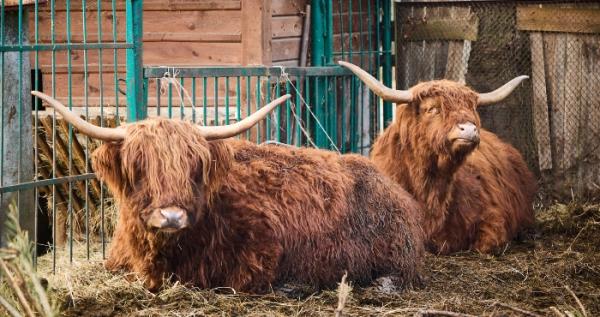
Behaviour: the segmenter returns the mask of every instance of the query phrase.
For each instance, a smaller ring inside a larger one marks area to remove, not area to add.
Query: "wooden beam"
[[[271,0],[246,0],[242,2],[242,65],[270,65],[272,52],[271,43],[272,34],[271,29],[272,25],[271,18]]]
[[[535,136],[538,155],[539,167],[541,171],[552,170],[552,158],[551,149],[548,96],[546,78],[544,54],[544,44],[541,32],[532,32],[530,37],[532,68],[533,92],[533,119]]]
[[[600,33],[600,9],[596,8],[567,8],[556,6],[538,6],[522,5],[517,7],[517,29],[527,31],[537,31],[575,33]]]
[[[198,10],[203,11],[230,10],[240,10],[241,6],[241,0],[144,0],[144,11],[162,11],[166,10],[187,11],[194,11]],[[101,0],[101,7],[102,11],[112,11],[112,0]],[[98,6],[98,0],[91,0],[86,2],[86,10],[97,10]],[[72,1],[70,9],[73,10],[82,10],[82,1]],[[116,11],[125,11],[125,1],[116,1]],[[55,8],[55,12],[66,11],[66,5],[60,5]],[[50,11],[50,6],[46,6],[44,10]],[[19,0],[10,0],[14,2]],[[26,0],[30,2],[34,0]]]
[[[476,15],[472,14],[471,16],[455,19],[448,19],[444,18],[440,19],[434,18],[429,18],[424,20],[414,21],[403,21],[402,28],[401,38],[408,41],[431,40],[468,40],[473,41],[477,40],[478,30],[478,19]]]

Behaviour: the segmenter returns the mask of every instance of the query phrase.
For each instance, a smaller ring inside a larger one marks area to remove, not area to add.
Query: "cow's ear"
[[[121,195],[122,192],[125,186],[125,179],[122,173],[121,164],[121,148],[122,144],[121,142],[117,143],[106,142],[100,146],[97,150],[95,150],[92,156],[92,166],[98,178],[106,183],[109,189],[116,195]]]

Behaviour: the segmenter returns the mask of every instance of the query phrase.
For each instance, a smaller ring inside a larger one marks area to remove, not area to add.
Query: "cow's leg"
[[[277,243],[263,241],[263,244],[256,248],[246,248],[237,252],[236,261],[236,266],[231,270],[226,278],[226,284],[239,291],[247,291],[261,293],[269,291],[277,276],[277,271],[280,258],[282,251],[282,247]]]
[[[507,243],[509,238],[509,234],[506,228],[506,221],[499,210],[489,210],[490,215],[480,224],[479,233],[476,240],[473,245],[473,248],[477,251],[483,253],[490,253],[495,251]]]

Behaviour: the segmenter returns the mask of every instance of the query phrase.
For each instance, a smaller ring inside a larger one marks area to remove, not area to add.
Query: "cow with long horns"
[[[435,253],[445,254],[461,250],[475,250],[486,253],[502,247],[522,230],[534,222],[533,201],[537,186],[533,175],[517,150],[492,133],[482,129],[476,107],[498,102],[507,97],[527,76],[517,77],[493,92],[479,94],[462,84],[445,80],[433,81],[421,83],[407,90],[395,90],[385,86],[358,66],[345,62],[339,63],[351,70],[376,94],[385,100],[397,103],[395,120],[374,142],[371,153],[371,159],[382,172],[391,177],[426,207],[423,223],[428,249]]]
[[[249,129],[289,96],[279,98],[242,121],[226,127],[200,127],[184,121],[161,119],[149,119],[112,129],[94,126],[78,117],[53,98],[38,92],[32,94],[46,101],[83,134],[105,141],[93,154],[93,168],[99,178],[104,180],[119,204],[119,217],[106,265],[107,269],[132,271],[144,278],[148,287],[153,290],[161,286],[164,277],[203,288],[231,287],[239,291],[264,292],[281,283],[289,282],[304,283],[317,288],[334,286],[346,270],[350,279],[361,284],[383,275],[391,276],[400,288],[419,282],[419,268],[424,250],[422,231],[419,225],[420,204],[391,180],[379,173],[368,159],[355,155],[341,155],[327,151],[255,144],[243,140],[225,139]]]

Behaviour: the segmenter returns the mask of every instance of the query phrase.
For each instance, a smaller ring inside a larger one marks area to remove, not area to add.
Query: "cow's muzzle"
[[[175,232],[186,228],[190,226],[190,220],[187,212],[183,209],[176,207],[168,207],[164,208],[158,208],[152,211],[150,216],[146,222],[148,227],[156,229],[160,231],[169,232]]]
[[[457,125],[453,128],[448,136],[449,141],[453,143],[456,142],[471,143],[478,144],[480,139],[479,131],[476,125],[470,122],[465,122],[467,123],[462,123]]]

